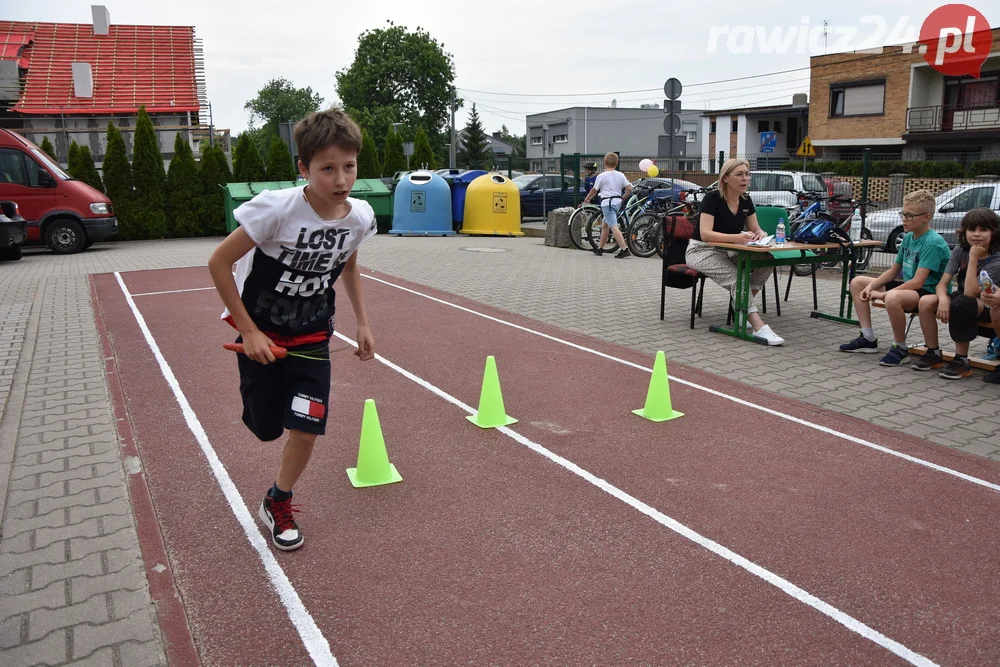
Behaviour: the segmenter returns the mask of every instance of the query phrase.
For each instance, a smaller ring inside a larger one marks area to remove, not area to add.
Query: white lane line
[[[838,623],[914,665],[931,666],[935,663],[813,595],[774,573],[695,531],[584,469],[571,461],[556,454],[539,444],[507,427],[501,427],[497,430],[644,514],[663,526],[767,582],[798,601],[820,612]],[[443,390],[376,353],[376,360],[432,393],[472,415],[476,410]],[[356,347],[356,342],[336,331],[336,336]]]
[[[1000,485],[961,472],[863,439],[768,408],[680,378],[672,374],[670,380],[711,394],[797,424],[901,459],[981,486],[1000,493]],[[651,366],[644,366],[541,332],[464,307],[366,274],[361,274],[366,278],[488,320],[568,346],[578,350],[646,372],[651,373]]]
[[[292,584],[272,553],[267,542],[258,530],[255,521],[224,466],[210,442],[204,429],[182,390],[171,368],[162,353],[134,301],[119,272],[115,272],[116,278],[165,379],[170,387],[181,409],[186,423],[200,446],[221,489],[232,511],[245,533],[250,544],[258,554],[271,584],[276,591],[314,664],[324,667],[336,667],[338,663],[332,653],[328,642],[303,604]]]
[[[183,289],[171,290],[152,292],[132,294],[132,297],[169,294],[200,291],[215,290],[215,287],[204,287],[202,288],[197,288]]]

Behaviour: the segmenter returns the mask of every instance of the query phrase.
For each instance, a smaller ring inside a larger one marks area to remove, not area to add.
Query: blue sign
[[[773,153],[777,143],[777,132],[760,132],[760,153]]]

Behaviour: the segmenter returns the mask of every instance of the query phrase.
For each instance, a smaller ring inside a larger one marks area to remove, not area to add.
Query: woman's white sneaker
[[[754,332],[753,335],[758,338],[765,340],[769,346],[778,346],[784,344],[784,339],[777,335],[768,325],[764,325],[761,329]]]

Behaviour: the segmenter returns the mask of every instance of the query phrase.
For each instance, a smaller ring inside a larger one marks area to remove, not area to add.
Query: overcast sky
[[[790,102],[794,92],[808,92],[808,70],[732,83],[711,84],[716,81],[807,67],[809,55],[823,53],[822,24],[828,21],[827,51],[832,52],[902,42],[907,38],[896,26],[907,26],[916,35],[925,17],[943,2],[848,0],[815,4],[807,11],[801,1],[757,2],[718,0],[703,3],[618,0],[611,2],[555,2],[546,0],[495,2],[369,0],[361,2],[243,0],[239,2],[173,0],[169,3],[107,2],[113,24],[193,25],[204,44],[208,93],[216,125],[239,133],[248,124],[243,104],[272,78],[285,77],[299,87],[310,86],[330,104],[337,101],[334,72],[350,65],[361,31],[384,26],[388,19],[412,29],[421,25],[454,56],[457,86],[467,105],[457,115],[460,128],[473,101],[477,102],[488,131],[499,130],[502,124],[520,135],[525,131],[524,115],[576,105],[636,107],[643,103],[662,103],[665,79],[676,76],[684,85],[683,108],[714,109]],[[1,17],[12,20],[91,23],[90,2],[48,0],[43,3],[6,3]],[[746,53],[731,53],[729,35],[719,30],[743,25],[763,28],[767,35],[793,42],[787,53],[776,53],[743,31],[733,43]],[[1000,3],[973,2],[993,27],[1000,25]],[[815,28],[813,50],[796,48],[801,27]],[[713,29],[718,37],[714,54],[709,52]]]

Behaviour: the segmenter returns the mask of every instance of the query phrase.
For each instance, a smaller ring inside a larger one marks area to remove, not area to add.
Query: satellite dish
[[[611,108],[617,108],[617,100],[615,99],[613,99],[611,103]]]

